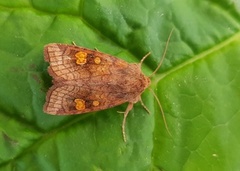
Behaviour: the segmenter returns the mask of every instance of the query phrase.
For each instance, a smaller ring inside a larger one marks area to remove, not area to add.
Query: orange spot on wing
[[[98,101],[93,101],[92,105],[93,103],[93,106],[97,107],[95,106],[99,106],[100,102]]]
[[[75,54],[76,60],[76,64],[81,64],[79,65],[84,64],[87,62],[87,53],[85,52],[80,51]]]
[[[100,64],[101,62],[101,58],[99,57],[95,57],[94,60],[95,64]]]
[[[86,106],[85,105],[85,101],[81,99],[75,99],[74,102],[76,103],[75,107],[76,109],[82,111],[80,110],[84,110]]]

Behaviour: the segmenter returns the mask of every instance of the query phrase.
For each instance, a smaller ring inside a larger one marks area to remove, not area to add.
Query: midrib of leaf
[[[196,62],[204,58],[206,58],[211,54],[216,52],[227,46],[233,42],[239,40],[240,40],[240,32],[238,32],[231,37],[218,44],[217,44],[209,49],[208,49],[197,55],[196,55],[193,57],[172,68],[164,73],[163,73],[156,77],[157,78],[156,82],[161,81],[159,80],[163,79],[173,73],[176,72],[181,69],[190,65],[191,65]]]

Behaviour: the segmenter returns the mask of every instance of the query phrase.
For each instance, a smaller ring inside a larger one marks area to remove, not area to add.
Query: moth
[[[148,110],[141,100],[141,95],[145,89],[149,87],[151,82],[149,77],[144,75],[141,70],[141,66],[143,62],[150,53],[144,56],[140,62],[141,63],[129,63],[116,57],[101,52],[96,50],[91,50],[86,48],[73,45],[54,43],[45,45],[44,50],[44,57],[45,61],[49,62],[48,72],[53,79],[53,84],[47,92],[46,99],[43,109],[45,113],[56,115],[67,115],[82,114],[90,112],[98,111],[110,108],[127,102],[128,105],[124,113],[124,116],[122,124],[122,133],[124,141],[126,142],[125,127],[127,115],[132,109],[134,104],[140,101],[144,108],[148,111]],[[173,29],[168,38],[163,56],[154,73],[159,69],[163,61]],[[163,112],[162,107],[160,107],[162,114]],[[159,100],[157,100],[160,106],[161,106]]]

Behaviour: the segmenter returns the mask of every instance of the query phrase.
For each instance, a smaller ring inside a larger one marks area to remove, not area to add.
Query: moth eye
[[[99,106],[100,102],[98,101],[93,101],[92,105],[93,103],[93,106],[97,107],[95,106]]]
[[[87,53],[85,52],[79,51],[81,52],[77,52],[75,55],[76,59],[76,64],[80,64],[81,65],[86,63],[87,61]]]
[[[101,62],[101,58],[99,57],[95,57],[94,60],[95,64],[100,64]]]
[[[76,103],[75,107],[76,109],[82,111],[80,110],[84,110],[86,106],[85,105],[85,101],[81,99],[75,99],[74,102]]]

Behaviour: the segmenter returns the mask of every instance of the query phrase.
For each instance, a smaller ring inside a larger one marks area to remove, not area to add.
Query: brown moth
[[[128,63],[125,61],[110,55],[97,51],[73,45],[69,45],[56,43],[52,43],[44,46],[44,57],[45,61],[49,62],[48,72],[53,77],[53,86],[48,91],[46,97],[46,102],[43,109],[45,113],[56,115],[67,115],[80,114],[103,110],[128,102],[128,106],[124,113],[124,117],[122,125],[122,132],[124,141],[126,142],[125,127],[126,118],[136,102],[140,101],[144,108],[148,111],[141,99],[141,95],[145,89],[149,87],[150,83],[150,78],[144,75],[141,70],[141,65],[144,60],[150,53],[144,56],[140,62],[141,63]],[[165,55],[172,31],[171,30],[162,59],[153,74],[159,69]],[[157,100],[159,104],[160,105],[159,99]],[[162,112],[162,107],[160,106]]]

